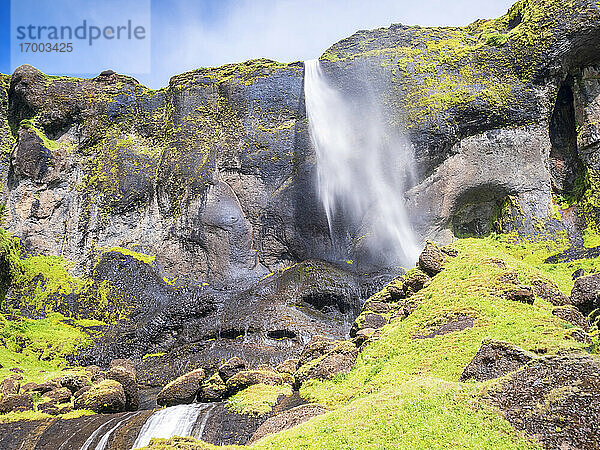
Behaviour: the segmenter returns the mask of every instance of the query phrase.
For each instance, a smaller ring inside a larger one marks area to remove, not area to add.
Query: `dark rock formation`
[[[27,393],[28,394],[11,394],[3,395],[0,399],[0,414],[5,414],[11,412],[21,412],[33,410],[33,400],[31,394]]]
[[[140,403],[137,383],[136,372],[133,362],[129,360],[122,360],[112,360],[110,370],[106,374],[106,378],[114,380],[120,383],[123,387],[126,398],[126,404],[125,409],[128,411],[135,411],[139,409],[139,403]]]
[[[473,359],[467,366],[461,375],[459,381],[475,380],[476,381],[484,381],[503,376],[522,367],[537,357],[534,354],[526,351],[510,343],[492,340],[488,340],[483,342],[477,353]]]
[[[566,306],[562,307],[557,307],[552,310],[552,314],[568,322],[577,327],[580,327],[583,331],[588,332],[589,330],[589,324],[588,320],[579,310],[572,306]]]
[[[585,316],[593,310],[600,307],[600,302],[598,298],[598,293],[600,293],[600,274],[594,274],[592,275],[584,276],[576,279],[571,294],[571,304],[575,305]]]
[[[498,391],[490,394],[490,401],[502,411],[507,419],[516,429],[531,434],[544,448],[555,449],[573,448],[582,449],[594,449],[600,447],[600,405],[596,400],[600,394],[600,365],[596,357],[579,355],[568,355],[564,356],[553,356],[537,359],[525,368],[511,375]]]
[[[182,404],[192,403],[195,399],[206,377],[205,373],[203,369],[197,369],[179,377],[175,380],[165,386],[159,393],[157,399],[157,403],[162,406],[172,406]]]
[[[421,269],[430,276],[434,276],[440,272],[443,268],[445,257],[441,250],[434,244],[430,242],[428,242],[419,257],[418,264]]]
[[[324,380],[332,378],[335,374],[347,372],[353,367],[359,352],[354,343],[350,341],[342,341],[334,345],[331,349],[321,356],[310,359],[306,362],[301,358],[298,364],[298,368],[294,375],[297,387],[301,386],[304,382],[310,379],[315,379]]]
[[[245,371],[241,371],[236,374],[227,380],[226,385],[229,394],[234,394],[250,386],[258,384],[273,385],[280,385],[285,384],[286,378],[273,370],[249,370]]]
[[[225,382],[230,378],[235,375],[239,372],[246,369],[246,364],[241,358],[235,357],[229,360],[218,369],[218,373],[221,379]]]
[[[214,373],[207,381],[203,383],[198,394],[198,401],[203,402],[210,402],[219,401],[226,397],[228,390],[226,385],[224,381],[218,373]]]

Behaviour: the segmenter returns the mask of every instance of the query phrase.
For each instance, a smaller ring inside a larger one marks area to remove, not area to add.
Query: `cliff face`
[[[129,78],[109,73],[90,80],[53,79],[28,66],[20,67],[10,79],[8,118],[19,144],[12,153],[10,170],[2,174],[8,183],[9,230],[21,237],[26,247],[37,253],[62,255],[84,266],[96,249],[120,246],[157,256],[157,263],[169,278],[185,276],[195,281],[222,281],[263,275],[272,270],[325,252],[327,232],[312,191],[312,168],[306,136],[306,123],[302,109],[302,65],[282,65],[263,60],[216,69],[201,70],[174,77],[166,89],[150,91]]]
[[[586,171],[598,171],[592,156],[598,149],[598,64],[600,60],[598,22],[600,15],[598,3],[590,1],[559,2],[542,0],[529,0],[516,3],[505,16],[494,20],[481,20],[463,28],[425,28],[396,25],[389,28],[360,32],[332,46],[322,57],[327,71],[347,93],[368,90],[386,107],[390,123],[408,133],[414,146],[419,174],[418,181],[408,196],[422,234],[439,239],[448,239],[452,233],[481,235],[495,228],[499,231],[517,231],[523,235],[550,234],[563,228],[572,232],[572,221],[563,214],[564,221],[552,208],[552,196],[570,196],[578,188],[576,178]]]
[[[280,358],[297,352],[315,331],[337,337],[347,332],[347,319],[373,289],[373,284],[332,266],[318,265],[316,271],[282,272],[273,279],[254,283],[269,273],[308,259],[334,259],[327,223],[315,190],[315,156],[310,144],[303,95],[303,67],[301,63],[285,64],[259,60],[211,69],[201,69],[173,77],[168,87],[154,92],[126,77],[109,71],[89,80],[47,76],[30,66],[19,67],[12,76],[0,77],[1,157],[0,178],[7,207],[6,228],[20,239],[29,254],[62,257],[61,264],[72,261],[71,275],[92,277],[92,290],[106,289],[126,307],[130,321],[107,335],[102,357],[136,356],[186,347],[187,356],[217,348],[217,356],[228,355],[240,335],[254,335],[247,343],[249,353],[261,348],[258,358]],[[407,195],[412,217],[421,236],[448,241],[452,235],[482,235],[494,231],[515,231],[523,235],[553,236],[563,230],[580,246],[584,229],[596,227],[600,137],[600,6],[593,0],[523,0],[500,19],[478,22],[463,28],[392,27],[359,33],[334,45],[320,58],[326,74],[342,91],[361,101],[381,104],[391,127],[408,135],[413,143],[418,171],[416,182]],[[77,311],[90,287],[55,292],[51,296],[62,309]],[[50,271],[30,277],[42,291],[51,289]],[[296,340],[290,345],[278,342],[281,329]],[[228,286],[241,294],[211,290]],[[332,329],[331,319],[341,315],[343,320]],[[12,290],[15,303],[24,292]]]

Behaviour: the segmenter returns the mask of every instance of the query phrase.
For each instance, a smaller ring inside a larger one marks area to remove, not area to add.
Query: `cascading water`
[[[175,436],[190,436],[201,439],[209,415],[213,405],[198,403],[199,404],[179,405],[162,409],[154,413],[146,422],[142,428],[133,446],[133,449],[147,446],[152,438],[169,438]],[[198,418],[204,411],[204,417],[199,427],[197,426]]]
[[[384,263],[392,265],[398,264],[411,265],[416,261],[419,250],[405,206],[404,195],[413,177],[413,151],[409,141],[387,128],[379,110],[372,101],[355,103],[343,97],[341,92],[331,86],[322,70],[318,60],[305,61],[305,99],[311,139],[317,155],[319,192],[327,217],[334,246],[345,245],[348,233],[354,246],[365,248],[372,257]],[[335,239],[344,241],[336,244]]]

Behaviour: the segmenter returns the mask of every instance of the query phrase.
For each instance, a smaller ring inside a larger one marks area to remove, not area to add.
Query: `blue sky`
[[[500,16],[509,8],[513,0],[385,0],[151,0],[151,55],[150,74],[130,73],[144,84],[154,88],[165,86],[172,75],[200,67],[213,66],[255,58],[264,57],[285,62],[315,58],[332,44],[360,29],[369,29],[396,23],[430,25],[465,25],[478,18],[488,18]],[[10,73],[10,0],[0,0],[0,73]],[[104,67],[98,63],[94,75],[107,68],[122,72],[118,67]],[[125,0],[105,0],[96,4],[120,4]],[[50,2],[58,8],[62,0],[37,0]],[[119,55],[122,61],[132,59],[137,55]],[[31,20],[42,20],[33,10]],[[94,55],[90,53],[88,63],[94,64]]]

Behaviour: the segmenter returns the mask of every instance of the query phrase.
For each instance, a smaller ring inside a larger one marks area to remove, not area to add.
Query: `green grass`
[[[69,324],[65,317],[57,313],[53,313],[44,319],[34,320],[30,319],[8,320],[4,315],[0,314],[0,363],[2,367],[0,371],[0,380],[11,375],[10,368],[17,367],[25,371],[22,383],[29,382],[42,382],[59,376],[67,365],[66,356],[73,353],[77,348],[90,343],[90,336],[76,325],[87,326],[98,324],[93,321],[74,322],[74,326]]]
[[[292,395],[292,391],[291,386],[287,385],[272,386],[263,384],[257,384],[249,387],[237,393],[226,401],[226,406],[230,411],[241,414],[263,415],[271,411],[277,400],[281,395],[288,396]]]

